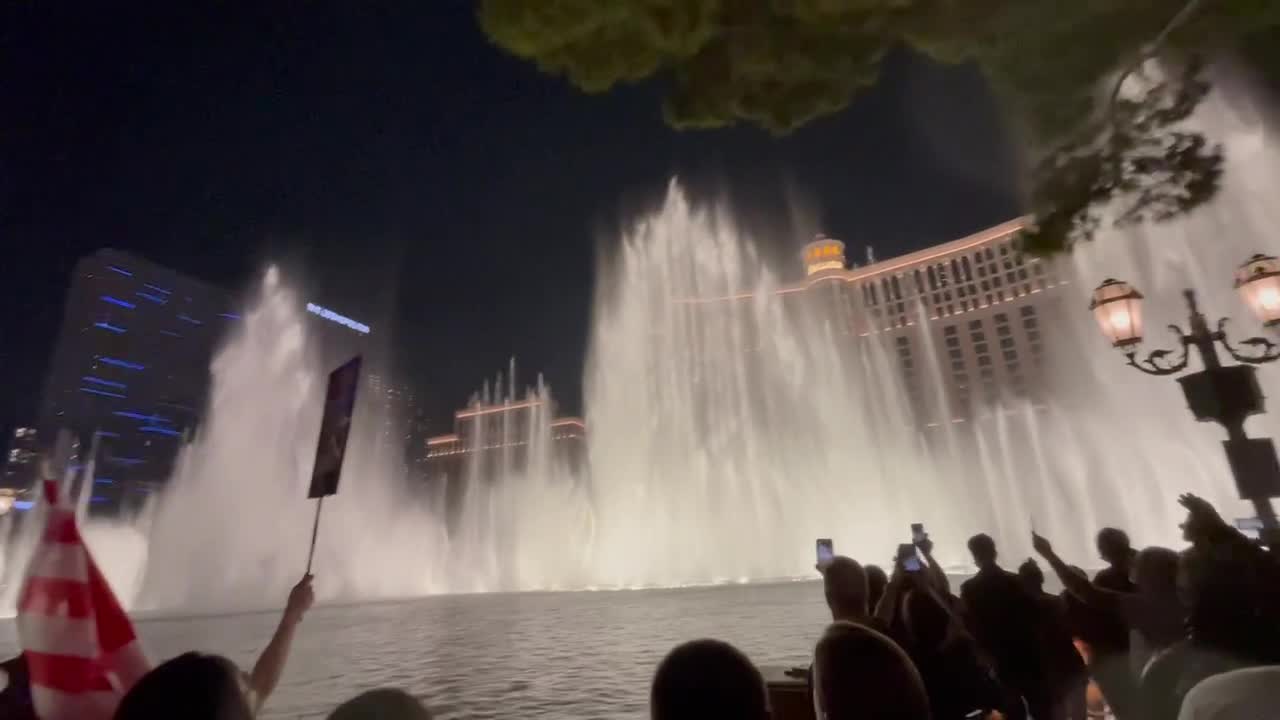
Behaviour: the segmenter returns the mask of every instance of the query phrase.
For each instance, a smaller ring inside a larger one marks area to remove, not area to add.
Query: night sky
[[[279,260],[305,277],[309,295],[390,335],[400,375],[426,397],[436,431],[447,431],[450,411],[515,355],[527,381],[542,371],[567,411],[578,411],[597,250],[635,210],[655,202],[674,173],[706,197],[728,196],[750,217],[779,221],[797,202],[817,228],[886,257],[951,239],[1017,215],[1012,153],[991,101],[972,69],[935,67],[903,54],[891,58],[881,83],[842,113],[780,140],[752,127],[679,134],[662,124],[657,84],[590,97],[489,45],[476,25],[470,0],[392,2],[201,2],[131,3],[0,2],[0,231],[5,247],[0,332],[0,428],[34,418],[70,271],[77,258],[104,245],[123,249],[232,290],[246,288],[267,260]],[[777,253],[798,249],[806,237],[771,236]]]

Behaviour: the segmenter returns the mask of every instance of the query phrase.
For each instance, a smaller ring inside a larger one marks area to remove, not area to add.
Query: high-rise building
[[[0,516],[5,514],[16,507],[22,509],[30,504],[30,499],[22,497],[19,493],[34,485],[38,479],[39,467],[39,455],[38,430],[33,427],[19,427],[14,429],[3,464],[0,468]]]
[[[836,325],[847,337],[882,337],[890,341],[917,424],[928,428],[967,420],[982,404],[992,405],[1002,393],[1034,394],[1041,373],[1044,347],[1040,322],[1049,303],[1058,302],[1054,290],[1064,283],[1050,262],[1018,252],[1015,239],[1026,220],[1016,219],[942,245],[859,267],[847,267],[843,242],[820,236],[802,250],[804,279],[775,291],[792,314],[817,313],[840,320]],[[753,296],[746,294],[729,297],[683,299],[679,302],[697,303],[712,312]]]
[[[90,508],[97,510],[134,507],[170,475],[179,447],[199,422],[209,385],[210,358],[225,329],[238,320],[228,293],[127,253],[106,249],[85,257],[75,266],[66,300],[63,321],[46,380],[37,436],[50,442],[62,428],[77,434],[82,448],[98,447]],[[4,482],[21,491],[29,490],[32,478],[5,478]]]

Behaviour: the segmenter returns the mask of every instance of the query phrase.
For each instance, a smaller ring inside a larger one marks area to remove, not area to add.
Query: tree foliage
[[[782,134],[846,107],[859,91],[875,83],[888,50],[902,45],[942,63],[974,63],[983,73],[1016,132],[1032,149],[1030,205],[1038,228],[1026,238],[1029,249],[1052,252],[1093,234],[1105,205],[1118,205],[1118,222],[1160,221],[1186,212],[1214,196],[1221,172],[1222,152],[1212,141],[1180,125],[1206,94],[1202,59],[1240,50],[1266,72],[1278,72],[1274,40],[1280,27],[1280,2],[1273,0],[1190,0],[1152,0],[480,0],[478,15],[483,29],[497,45],[592,94],[655,77],[665,82],[664,115],[677,128],[714,128],[745,122]],[[1169,61],[1164,78],[1146,84],[1135,96],[1112,100],[1106,82],[1148,57]],[[1182,13],[1158,49],[1149,46]]]

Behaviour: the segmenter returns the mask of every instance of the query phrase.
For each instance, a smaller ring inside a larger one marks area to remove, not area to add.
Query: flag
[[[18,635],[28,664],[33,704],[39,720],[109,720],[125,692],[150,669],[129,619],[93,559],[78,529],[74,507],[61,499],[58,481],[45,479],[42,488],[46,502],[45,525],[29,563],[20,596],[17,617]]]

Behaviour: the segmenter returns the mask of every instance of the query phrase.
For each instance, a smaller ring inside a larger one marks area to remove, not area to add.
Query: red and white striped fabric
[[[45,480],[42,486],[47,503],[46,522],[39,544],[31,556],[20,597],[17,622],[20,639],[28,663],[33,703],[39,720],[109,720],[124,693],[151,668],[137,641],[134,628],[93,559],[78,529],[74,507],[64,504],[57,481]]]

